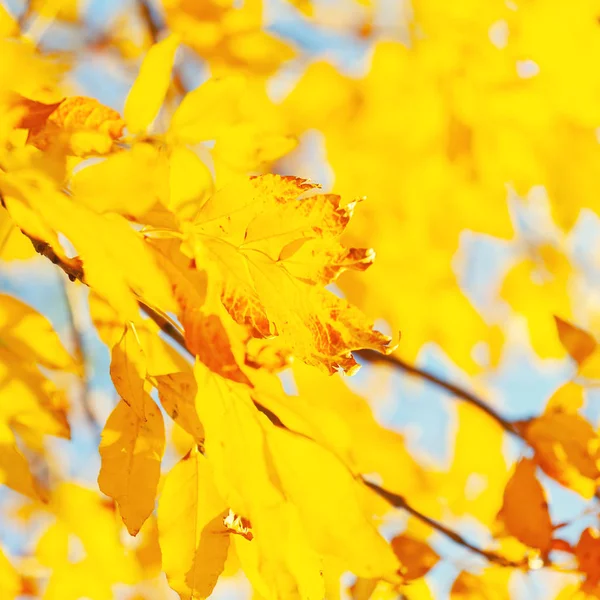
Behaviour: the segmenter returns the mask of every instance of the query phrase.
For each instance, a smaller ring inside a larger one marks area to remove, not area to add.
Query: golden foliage
[[[112,5],[106,23],[85,1],[35,1],[0,5],[0,356],[0,484],[11,490],[0,494],[0,598],[35,597],[47,600],[209,598],[219,586],[249,585],[260,600],[433,599],[441,588],[437,573],[457,573],[444,591],[454,600],[508,600],[534,570],[558,598],[600,598],[598,511],[600,448],[595,403],[600,371],[597,238],[600,189],[600,79],[593,66],[600,53],[597,4],[415,0],[403,8],[369,0],[320,1],[146,0]],[[557,387],[539,411],[539,381],[551,371]],[[58,312],[45,274],[58,274],[65,306]],[[419,378],[428,392],[397,378],[397,373]],[[450,397],[443,409],[433,408],[437,392]],[[366,362],[363,376],[348,380]],[[415,365],[428,359],[431,372]]]

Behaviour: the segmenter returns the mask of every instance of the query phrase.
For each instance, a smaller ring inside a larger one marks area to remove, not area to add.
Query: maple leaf
[[[278,334],[297,356],[309,364],[320,366],[331,373],[339,368],[348,372],[358,366],[350,351],[361,348],[389,351],[390,338],[374,331],[364,316],[347,302],[316,286],[333,281],[346,268],[366,268],[373,258],[373,254],[354,250],[345,250],[337,241],[351,218],[353,205],[341,207],[339,197],[330,195],[315,195],[302,199],[300,195],[316,187],[303,180],[289,177],[263,176],[221,189],[204,204],[187,233],[184,249],[194,260],[197,268],[215,271],[221,282],[221,295],[224,306],[238,323],[247,325],[252,334],[262,336]]]

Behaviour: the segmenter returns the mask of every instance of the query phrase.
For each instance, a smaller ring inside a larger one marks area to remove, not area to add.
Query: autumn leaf
[[[194,448],[168,474],[159,502],[158,513],[159,540],[163,559],[163,567],[170,585],[179,595],[182,600],[187,600],[207,598],[211,594],[224,567],[230,542],[230,536],[223,522],[228,511],[215,486],[210,463]]]
[[[352,206],[341,207],[339,197],[317,194],[305,199],[298,198],[315,187],[300,179],[265,176],[224,188],[204,204],[189,232],[186,247],[200,270],[214,263],[222,280],[222,301],[236,322],[247,325],[252,333],[264,336],[278,333],[299,358],[332,373],[339,368],[349,372],[357,367],[350,350],[365,348],[389,351],[390,338],[372,330],[372,326],[360,312],[345,301],[316,286],[331,282],[345,268],[365,268],[360,261],[345,262],[338,257],[344,252],[338,241],[352,214]],[[311,249],[308,259],[304,259],[294,266],[294,255],[302,249],[284,252],[285,260],[281,258],[282,251],[300,240]]]
[[[435,565],[438,561],[440,557],[428,544],[409,535],[397,535],[390,541],[392,549],[400,562],[401,566],[400,572],[405,580],[410,580],[417,579],[426,575]]]
[[[121,516],[130,534],[135,536],[154,509],[155,501],[160,474],[161,461],[165,446],[164,424],[160,410],[149,396],[145,394],[143,411],[145,419],[141,419],[125,401],[121,400],[109,417],[104,428],[99,449],[101,458],[101,468],[98,478],[98,484],[101,491],[114,499],[119,506]]]
[[[197,444],[204,444],[204,430],[196,412],[195,400],[197,392],[197,385],[194,376],[190,373],[173,373],[156,377],[157,387],[161,404],[169,416],[188,433],[192,436]]]
[[[111,361],[110,374],[112,380],[119,395],[134,412],[141,421],[146,421],[145,411],[147,394],[144,390],[145,379],[147,374],[146,359],[135,331],[132,327],[126,327],[119,343],[113,347]]]
[[[565,349],[577,364],[583,363],[595,350],[597,343],[593,336],[582,329],[556,316],[554,316],[555,321],[559,338],[561,343]]]
[[[583,405],[582,388],[575,384],[567,384],[559,389],[550,400],[544,413],[539,417],[517,424],[525,438],[535,450],[535,460],[546,474],[565,486],[588,498],[592,497],[595,492],[596,482],[600,475],[598,463],[600,452],[598,438],[591,424],[576,411]]]
[[[129,130],[135,134],[144,132],[155,118],[163,102],[169,86],[175,54],[180,42],[179,36],[171,35],[152,46],[146,55],[142,64],[138,75],[130,91],[125,104],[124,116]]]
[[[548,509],[548,505],[543,487],[536,477],[536,466],[533,461],[521,458],[505,488],[502,508],[499,513],[498,518],[503,524],[507,532],[515,537],[525,545],[538,549],[543,557],[547,557],[552,545],[553,528]]]
[[[597,586],[600,582],[600,573],[598,570],[598,564],[600,561],[600,532],[594,528],[589,527],[584,529],[575,548],[575,555],[577,559],[580,571],[586,575],[586,585],[590,587]]]
[[[47,150],[54,146],[58,146],[68,154],[72,154],[76,156],[85,156],[91,154],[106,154],[111,150],[113,141],[121,137],[124,127],[124,122],[117,112],[92,98],[77,96],[72,96],[64,99],[48,117],[42,128],[35,127],[30,129],[28,142],[42,150]]]
[[[450,593],[451,600],[509,600],[510,594],[508,586],[511,574],[510,570],[492,567],[487,569],[480,575],[474,575],[465,571],[461,571],[452,586]]]

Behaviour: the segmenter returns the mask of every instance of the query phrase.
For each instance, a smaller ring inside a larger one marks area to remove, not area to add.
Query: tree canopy
[[[258,600],[494,600],[526,599],[589,600],[600,597],[600,397],[600,260],[600,77],[594,64],[600,53],[600,11],[596,2],[379,0],[34,0],[0,5],[0,599],[181,600],[252,597]]]

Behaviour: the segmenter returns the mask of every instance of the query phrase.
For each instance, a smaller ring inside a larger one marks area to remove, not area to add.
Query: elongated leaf
[[[124,115],[129,130],[133,133],[140,133],[145,131],[157,115],[163,102],[169,86],[175,54],[180,42],[179,35],[170,35],[150,48],[141,66],[140,71],[130,91],[125,104]]]
[[[119,506],[122,519],[131,535],[136,535],[145,521],[154,509],[156,493],[160,475],[160,465],[165,446],[165,436],[162,414],[152,399],[146,393],[144,411],[146,419],[142,420],[130,406],[123,401],[119,402],[108,419],[102,434],[102,439],[100,444],[101,468],[98,479],[100,490],[115,500]]]

